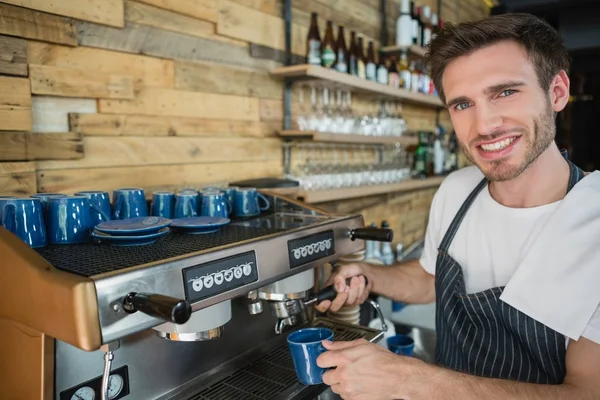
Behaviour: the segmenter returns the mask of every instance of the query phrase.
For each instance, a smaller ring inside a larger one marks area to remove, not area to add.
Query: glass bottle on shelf
[[[365,64],[366,70],[366,79],[371,81],[376,82],[376,71],[377,67],[375,58],[374,41],[369,41],[368,45],[366,65]]]
[[[377,77],[377,82],[383,85],[387,85],[388,83],[388,67],[386,66],[386,62],[384,54],[381,51],[379,54],[379,62],[377,68],[376,79]],[[394,65],[394,60],[392,57],[390,60],[390,65]]]
[[[348,73],[354,76],[358,76],[358,59],[359,55],[356,40],[356,32],[351,30],[350,37],[350,43],[348,53]]]
[[[331,20],[328,20],[326,24],[326,30],[324,39],[322,43],[322,56],[321,54],[322,66],[328,68],[334,68],[335,64],[336,56],[336,48],[334,40],[332,22]]]
[[[415,151],[414,170],[414,177],[416,178],[425,179],[427,176],[427,170],[426,172],[427,164],[427,155],[428,151],[427,134],[425,131],[419,131],[419,143]]]
[[[411,90],[412,75],[410,69],[409,70],[408,57],[406,51],[402,51],[400,56],[400,60],[398,64],[399,80],[399,84],[401,88],[407,90]]]
[[[418,63],[414,61],[411,61],[410,67],[411,75],[411,92],[416,93],[418,93],[420,88],[420,71],[418,68]]]
[[[311,16],[311,22],[309,30],[307,37],[306,50],[306,63],[313,65],[321,65],[321,41],[317,19],[317,13],[312,11]]]
[[[395,88],[399,88],[400,86],[400,79],[399,72],[397,67],[396,58],[392,56],[391,58],[390,56],[390,64],[388,74],[388,85]]]
[[[338,31],[336,47],[336,54],[335,69],[340,72],[344,73],[348,73],[348,51],[346,45],[344,31],[344,26],[338,26]]]
[[[363,37],[359,37],[358,39],[357,54],[357,62],[358,68],[357,66],[358,77],[362,79],[366,79],[366,68],[367,58],[364,53],[364,42]]]

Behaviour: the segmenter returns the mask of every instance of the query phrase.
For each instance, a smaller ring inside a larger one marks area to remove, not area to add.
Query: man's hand
[[[369,265],[364,263],[355,263],[342,266],[338,272],[331,275],[324,286],[334,285],[338,293],[336,297],[333,301],[325,300],[314,307],[320,312],[324,312],[330,309],[335,312],[345,305],[354,306],[362,304],[367,298],[373,285],[369,270]],[[346,283],[347,278],[352,278],[349,287]],[[366,286],[364,276],[370,281]]]
[[[334,342],[324,341],[323,345],[328,350],[318,357],[317,364],[323,368],[335,368],[324,373],[323,378],[324,383],[330,386],[333,392],[337,393],[345,400],[391,400],[405,398],[400,390],[407,389],[407,385],[427,385],[426,380],[428,365],[416,359],[397,355],[382,347],[361,339],[356,341],[346,342]]]

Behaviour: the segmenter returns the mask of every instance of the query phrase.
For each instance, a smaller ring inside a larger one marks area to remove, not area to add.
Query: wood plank
[[[34,162],[9,162],[7,163],[0,163],[0,195],[27,196],[36,193],[36,170]]]
[[[173,61],[151,57],[120,52],[80,46],[76,48],[33,41],[28,41],[28,57],[29,63],[33,64],[76,69],[84,71],[95,71],[106,74],[127,75],[133,76],[135,89],[139,89],[144,86],[172,88],[174,80],[174,70]]]
[[[4,74],[20,76],[27,76],[28,72],[27,59],[27,41],[22,39],[3,36],[0,36],[0,74]]]
[[[69,113],[97,113],[97,101],[93,99],[41,96],[34,96],[32,99],[32,115],[33,125],[32,130],[36,132],[60,133],[70,131],[69,127],[68,116]]]
[[[225,64],[243,66],[263,70],[270,70],[278,64],[271,61],[262,60],[251,57],[247,46],[243,47],[229,43],[191,36],[127,22],[123,30],[85,22],[77,22],[81,45],[139,54],[149,55],[167,59],[195,61],[206,61],[219,62]]]
[[[362,21],[367,24],[373,26],[379,26],[380,22],[380,17],[378,12],[361,1],[337,0],[314,0],[314,1],[330,8],[339,13],[343,13],[359,21]]]
[[[82,133],[88,136],[204,136],[208,137],[219,136],[261,137],[271,135],[260,122],[248,121],[238,121],[227,119],[222,120],[194,118],[146,116],[134,115],[88,114],[71,113],[70,118],[70,130]]]
[[[192,63],[186,62],[176,62],[175,67],[175,88],[177,89],[236,95],[253,97],[270,98],[281,98],[283,94],[283,83],[274,79],[265,72],[259,72],[246,69],[232,67],[220,64],[201,62]]]
[[[31,112],[31,94],[29,88],[29,81],[27,78],[5,77],[0,77],[0,130],[4,130],[11,131],[15,130],[22,131],[31,130],[32,125]]]
[[[334,83],[337,83],[354,91],[359,91],[381,95],[390,99],[402,100],[408,103],[431,107],[443,107],[439,98],[419,93],[414,93],[403,89],[399,89],[384,85],[374,82],[365,80],[343,73],[334,70],[312,65],[305,64],[291,66],[281,67],[272,71],[273,76],[296,78],[309,78],[320,79]]]
[[[43,40],[49,42],[69,45],[72,46],[77,46],[77,35],[74,26],[69,18],[61,17],[10,5],[0,4],[0,14],[1,18],[0,29],[0,34],[25,38]]]
[[[382,185],[378,185],[359,187],[354,187],[335,189],[312,191],[305,191],[300,193],[299,197],[302,197],[304,201],[310,204],[360,197],[368,196],[387,193],[408,191],[439,186],[445,177],[436,177],[423,180],[413,179],[398,183]]]
[[[129,22],[135,23],[174,32],[203,37],[214,33],[216,28],[214,23],[201,20],[177,13],[135,1],[126,0],[125,5],[125,19]]]
[[[58,1],[38,0],[2,0],[2,2],[44,12],[98,23],[118,27],[123,27],[124,21],[123,4],[123,0],[62,0]]]
[[[93,98],[134,99],[134,88],[132,76],[128,75],[105,74],[94,71],[85,71],[68,68],[34,65],[30,65],[29,69],[31,85],[31,92],[34,94],[58,96],[70,97]]]
[[[217,33],[225,36],[248,41],[281,50],[285,50],[285,34],[284,25],[282,19],[241,5],[229,0],[219,0],[219,10],[217,26]],[[305,41],[308,31],[308,26],[302,26],[292,23],[292,52],[301,55],[305,55]]]
[[[85,137],[83,141],[85,148],[85,157],[79,160],[65,161],[46,161],[38,163],[38,169],[45,170],[93,168],[127,166],[193,164],[219,162],[238,162],[245,161],[282,160],[281,141],[276,139],[232,138],[214,138],[207,140],[203,138],[183,137],[114,137],[109,140],[102,137]]]
[[[202,164],[189,164],[100,168],[40,171],[37,172],[39,192],[51,192],[72,193],[83,190],[114,190],[115,188],[132,186],[141,187],[147,191],[194,186],[198,187],[207,183],[223,182],[266,177],[282,177],[282,165],[279,159],[259,162],[247,162],[235,163],[231,162]],[[0,187],[2,187],[1,176],[0,174]]]
[[[25,132],[0,132],[0,160],[5,161],[40,160],[54,160],[58,159],[65,160],[80,159],[84,156],[82,137],[80,133],[69,132],[65,133],[47,133]]]
[[[263,13],[269,14],[274,16],[281,17],[281,12],[282,8],[281,8],[278,0],[232,0],[237,3],[242,5],[259,11]]]
[[[402,136],[372,136],[357,134],[345,134],[322,132],[313,131],[283,130],[279,132],[279,137],[290,139],[307,139],[316,142],[341,143],[377,144],[399,144],[403,146],[418,144],[418,137],[410,132]]]
[[[202,20],[213,22],[217,22],[217,0],[139,0],[140,2],[189,16]]]
[[[286,62],[286,55],[284,51],[280,50],[254,43],[250,43],[249,48],[250,54],[252,57],[275,61],[285,65]],[[306,57],[297,54],[291,53],[291,65],[298,64],[302,64],[306,62]]]
[[[151,115],[225,119],[259,121],[259,102],[257,98],[241,97],[237,96],[166,89],[146,88],[139,93],[133,101],[99,99],[99,113]]]

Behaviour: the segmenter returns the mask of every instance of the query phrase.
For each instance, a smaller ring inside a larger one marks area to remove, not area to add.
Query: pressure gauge
[[[108,389],[108,393],[109,399],[112,399],[119,395],[119,394],[122,390],[124,385],[124,381],[122,377],[120,375],[114,374],[116,375],[111,375],[109,378]]]
[[[71,398],[71,400],[94,400],[95,398],[95,393],[93,389],[89,387],[85,386],[80,388],[75,392]]]

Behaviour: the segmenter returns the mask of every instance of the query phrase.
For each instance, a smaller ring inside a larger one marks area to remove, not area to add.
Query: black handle
[[[320,290],[316,295],[316,302],[317,304],[322,302],[323,301],[328,300],[332,300],[336,297],[338,293],[334,285],[331,285]],[[346,284],[349,286],[352,278],[348,278],[347,280],[346,278]],[[365,287],[368,283],[368,279],[367,278],[363,276],[365,280]]]
[[[350,231],[350,236],[351,240],[359,239],[376,241],[385,242],[391,242],[393,239],[393,230],[384,228],[358,228]]]
[[[133,313],[138,311],[154,317],[178,324],[182,324],[188,321],[192,313],[191,305],[186,300],[182,300],[158,294],[139,293],[131,292],[125,296],[123,307],[126,312]]]

